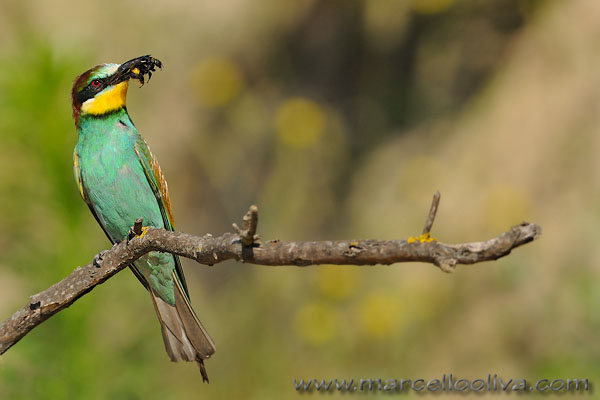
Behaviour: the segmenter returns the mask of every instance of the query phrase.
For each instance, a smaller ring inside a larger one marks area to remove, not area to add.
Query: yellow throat
[[[94,115],[101,115],[125,106],[128,86],[128,81],[124,81],[107,90],[104,91],[92,98],[85,101],[81,107],[81,112]]]

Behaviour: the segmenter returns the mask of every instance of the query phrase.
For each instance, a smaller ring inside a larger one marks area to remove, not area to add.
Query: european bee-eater
[[[74,151],[74,174],[82,197],[112,243],[123,241],[136,218],[144,218],[144,225],[173,230],[174,224],[166,181],[157,162],[129,116],[126,107],[126,97],[129,79],[136,79],[143,85],[145,75],[151,76],[156,67],[163,68],[160,61],[147,55],[133,59],[122,64],[102,64],[88,70],[76,78],[72,90],[72,110],[78,134],[78,142]],[[149,292],[159,319],[166,350],[172,361],[197,361],[204,381],[208,381],[203,361],[215,352],[214,344],[191,307],[188,290],[179,258],[167,253],[151,252],[134,262],[130,268]]]

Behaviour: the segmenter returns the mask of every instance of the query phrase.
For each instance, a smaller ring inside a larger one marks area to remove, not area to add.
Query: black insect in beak
[[[145,83],[145,79],[144,75],[148,74],[148,82],[151,78],[152,74],[155,70],[155,67],[162,69],[162,64],[160,60],[154,58],[149,55],[145,55],[128,61],[120,65],[116,73],[112,77],[110,84],[116,84],[131,79],[137,79],[142,85]]]

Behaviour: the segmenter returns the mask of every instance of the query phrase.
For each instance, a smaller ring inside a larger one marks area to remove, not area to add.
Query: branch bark
[[[148,228],[141,229],[141,221],[137,220],[129,238],[98,255],[86,266],[77,268],[67,277],[45,290],[30,297],[26,305],[0,325],[0,356],[34,328],[53,315],[73,304],[76,300],[126,267],[143,255],[151,251],[168,252],[192,259],[202,264],[211,265],[230,259],[264,266],[284,266],[288,265],[303,266],[323,264],[358,265],[392,264],[403,262],[421,262],[434,264],[446,272],[452,272],[458,264],[471,264],[497,259],[507,255],[515,248],[537,239],[542,231],[538,225],[524,222],[488,241],[450,245],[428,237],[440,198],[436,192],[422,237],[405,240],[356,240],[289,242],[270,240],[263,244],[257,242],[256,229],[258,219],[256,206],[252,206],[244,218],[244,229],[236,228],[237,233],[227,233],[216,238],[209,234],[201,237],[179,232],[166,231],[162,229]]]

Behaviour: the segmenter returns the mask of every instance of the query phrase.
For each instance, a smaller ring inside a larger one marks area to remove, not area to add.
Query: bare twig
[[[129,230],[127,237],[127,242],[128,242],[136,236],[140,236],[142,234],[143,222],[143,218],[137,218],[134,222],[134,224]]]
[[[246,213],[243,218],[243,229],[240,229],[238,225],[234,222],[232,225],[234,229],[239,235],[242,242],[244,246],[251,246],[258,237],[256,234],[258,221],[258,207],[255,205],[251,205],[249,209]]]
[[[441,196],[439,191],[436,191],[433,196],[432,202],[428,215],[423,231],[423,234],[429,234],[432,228],[437,212]]]
[[[296,242],[269,241],[264,244],[255,243],[257,218],[257,208],[253,205],[244,218],[244,229],[237,234],[227,233],[219,237],[208,235],[201,237],[153,228],[135,229],[136,234],[129,242],[125,241],[114,245],[111,249],[102,253],[101,264],[93,262],[83,267],[78,267],[68,276],[48,289],[30,297],[26,305],[0,326],[0,354],[4,353],[31,330],[53,315],[74,303],[77,299],[90,291],[97,285],[102,283],[143,255],[151,251],[167,252],[193,259],[202,264],[210,265],[230,259],[261,265],[274,266],[294,265],[301,266],[320,264],[358,265],[389,264],[412,261],[431,263],[450,273],[457,264],[472,264],[495,259],[508,255],[513,249],[534,240],[539,237],[541,230],[538,225],[524,222],[495,238],[486,241],[453,245],[446,244],[433,240],[355,240]],[[433,205],[429,219],[434,220],[435,212]],[[139,235],[144,230],[144,235]]]
[[[143,218],[139,218],[135,220],[132,229],[135,236],[140,236],[142,233],[143,222]]]

